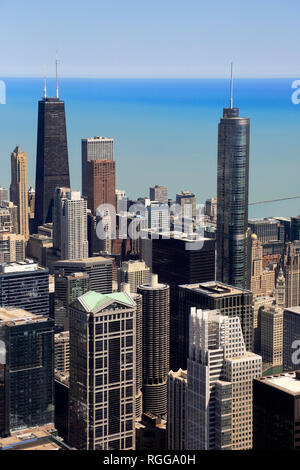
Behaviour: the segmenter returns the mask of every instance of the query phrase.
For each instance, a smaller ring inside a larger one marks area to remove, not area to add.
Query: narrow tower
[[[248,228],[248,195],[249,173],[249,148],[250,118],[239,117],[239,109],[233,106],[233,89],[232,66],[231,67],[230,100],[230,108],[223,108],[223,116],[220,121],[218,129],[218,159],[217,204],[218,209],[217,216],[217,280],[233,286],[246,289],[250,288],[250,238]]]

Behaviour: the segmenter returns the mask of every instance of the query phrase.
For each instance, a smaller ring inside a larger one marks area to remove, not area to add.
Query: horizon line
[[[77,76],[62,75],[59,79],[77,79],[88,80],[92,79],[103,80],[229,80],[228,76],[85,76],[75,75]],[[235,80],[245,80],[249,79],[253,80],[266,79],[290,79],[295,80],[299,75],[292,76],[290,75],[275,75],[271,76],[265,75],[267,76],[235,76]],[[0,79],[37,79],[44,80],[44,77],[39,75],[0,75]],[[47,79],[53,80],[57,79],[55,75],[50,75],[52,76],[47,76]]]

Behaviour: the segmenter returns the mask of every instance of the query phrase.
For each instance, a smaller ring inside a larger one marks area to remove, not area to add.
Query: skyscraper
[[[223,114],[218,127],[218,166],[217,189],[217,232],[216,237],[217,247],[217,280],[239,288],[250,289],[250,263],[248,223],[248,191],[249,169],[249,146],[250,118],[239,117],[239,109],[232,106],[232,77],[231,84],[230,107],[223,109]]]
[[[0,263],[22,262],[25,258],[25,240],[23,235],[18,235],[10,233],[4,232],[0,232]]]
[[[61,255],[61,244],[62,240],[61,236],[62,210],[62,199],[68,198],[67,197],[68,192],[70,192],[70,188],[61,188],[57,187],[54,194],[53,217],[53,249],[57,251]]]
[[[285,251],[283,258],[283,273],[285,280],[285,307],[292,307],[300,305],[300,241],[295,241],[293,242],[289,242],[286,244]]]
[[[10,307],[16,307],[24,309],[31,313],[45,316],[49,315],[49,270],[38,266],[33,260],[26,259],[22,262],[5,264],[0,264],[0,306],[5,308]]]
[[[36,162],[35,207],[35,230],[46,222],[52,222],[52,213],[54,192],[57,187],[70,187],[68,155],[65,112],[65,103],[58,98],[58,85],[56,85],[56,98],[48,98],[45,90],[43,99],[39,101],[38,110],[37,158]]]
[[[23,235],[26,241],[29,239],[29,219],[28,196],[27,167],[27,156],[25,152],[24,153],[19,145],[14,150],[11,155],[11,178],[10,195],[10,199],[18,208],[18,228],[19,234]]]
[[[128,283],[130,286],[130,293],[136,293],[138,286],[144,284],[148,284],[150,281],[150,268],[146,266],[145,261],[135,260],[128,260],[130,261],[123,262],[121,268],[119,268],[118,273],[119,291],[121,288],[122,283]]]
[[[187,375],[186,417],[186,449],[193,450],[226,449],[239,450],[252,448],[252,416],[253,378],[261,376],[261,357],[246,351],[239,318],[222,316],[216,311],[204,311],[193,308],[190,315],[190,344]]]
[[[142,295],[143,329],[143,412],[151,412],[160,416],[164,416],[167,412],[167,383],[169,367],[169,286],[158,282],[157,275],[152,275],[151,283],[142,285],[138,287],[137,292]]]
[[[131,296],[123,292],[104,295],[90,291],[79,298],[70,306],[70,379],[69,424],[69,442],[78,449],[101,450],[131,450],[135,448],[135,429],[134,425],[135,417],[135,317],[136,305]]]
[[[99,136],[95,136],[94,138],[86,138],[81,140],[82,146],[82,193],[83,197],[88,198],[88,167],[87,163],[92,161],[96,161],[105,160],[113,161],[113,146],[114,142],[112,138],[107,138]]]
[[[300,307],[298,306],[296,307],[292,307],[284,309],[283,320],[283,371],[291,371],[298,370],[300,361],[299,359],[300,325]]]
[[[85,199],[81,198],[79,191],[72,191],[67,193],[67,198],[61,199],[61,258],[66,260],[79,259],[84,259],[88,257],[87,221],[87,204]]]
[[[87,198],[88,208],[92,211],[93,215],[96,215],[96,211],[99,205],[104,204],[109,204],[115,207],[116,203],[115,195],[116,183],[116,176],[115,161],[107,159],[103,160],[93,160],[87,162],[87,180],[88,184],[87,193]]]
[[[156,185],[154,187],[150,187],[149,192],[150,200],[153,201],[157,201],[162,204],[168,204],[168,189],[166,186],[162,186]]]
[[[4,385],[3,390],[0,389],[4,395],[4,401],[0,395],[0,433],[6,434],[19,429],[24,429],[54,423],[54,328],[53,320],[40,315],[35,315],[19,308],[0,308],[0,376],[3,369]],[[1,403],[5,408],[1,410]]]
[[[186,409],[186,400],[187,378],[187,371],[180,369],[176,372],[170,371],[168,375],[168,400],[167,435],[167,442],[168,440],[167,449],[170,450],[185,450],[185,441],[186,437],[185,433]]]

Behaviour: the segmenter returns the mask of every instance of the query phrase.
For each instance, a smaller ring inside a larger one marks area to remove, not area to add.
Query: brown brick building
[[[111,160],[96,160],[87,162],[88,188],[88,207],[92,212],[95,215],[97,207],[101,204],[110,204],[115,206],[115,161]]]

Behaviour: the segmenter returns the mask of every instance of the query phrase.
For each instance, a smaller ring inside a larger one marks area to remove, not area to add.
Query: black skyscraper
[[[36,167],[35,225],[35,231],[41,225],[47,222],[52,222],[52,212],[54,191],[56,187],[70,187],[68,156],[64,101],[63,103],[58,97],[54,98],[45,97],[39,101],[38,114],[37,158]]]
[[[250,119],[239,117],[239,109],[232,106],[232,94],[231,92],[230,107],[223,109],[223,117],[219,123],[218,136],[218,171],[217,210],[217,280],[230,285],[248,290],[250,283],[249,241],[248,222],[248,191],[249,169],[249,141]]]

